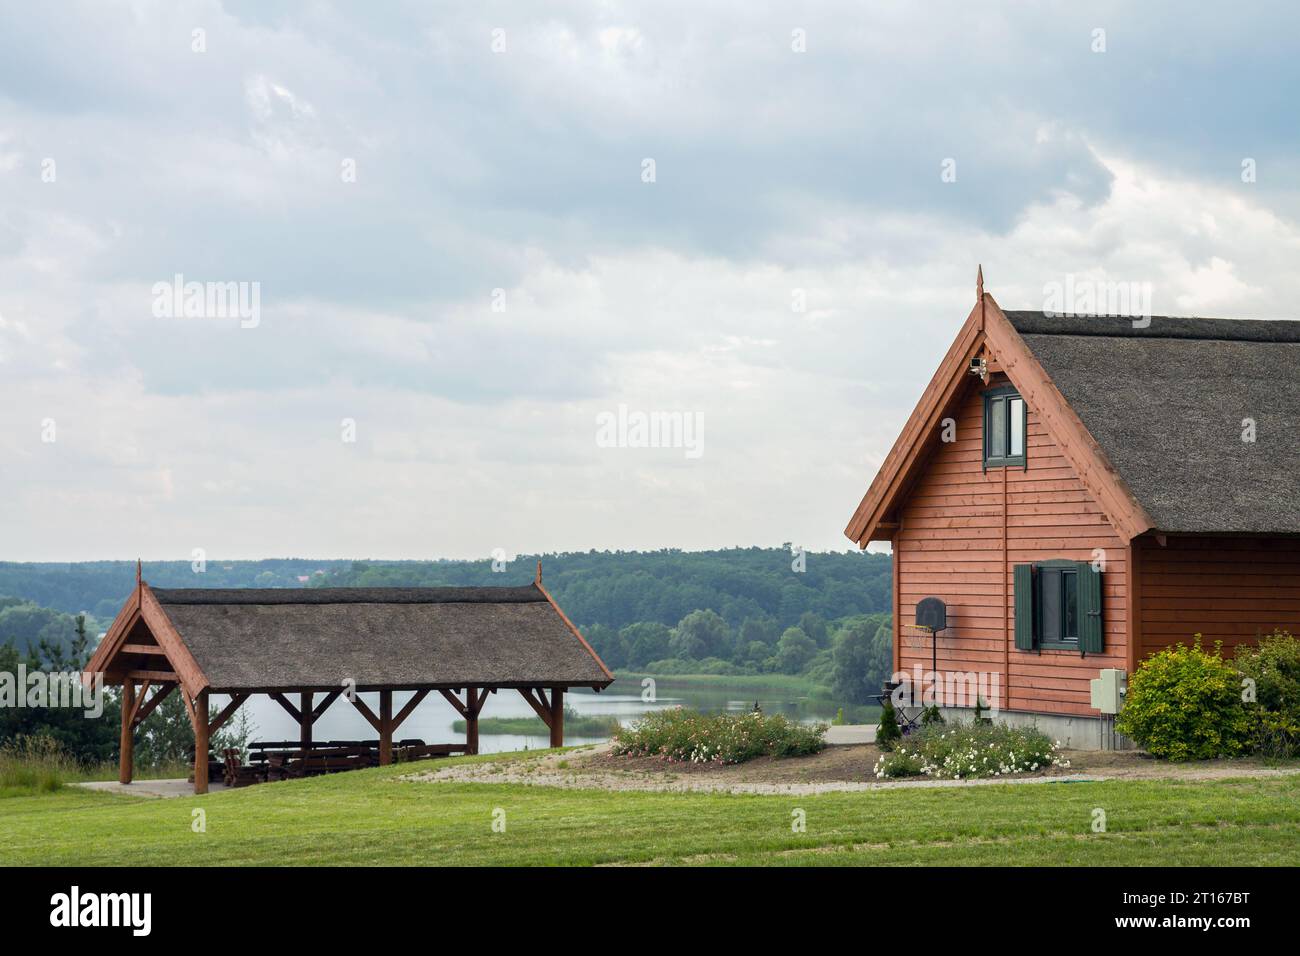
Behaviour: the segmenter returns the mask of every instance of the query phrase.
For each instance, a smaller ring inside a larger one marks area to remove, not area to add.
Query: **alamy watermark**
[[[103,673],[84,674],[72,671],[60,672],[27,671],[26,665],[19,663],[17,673],[0,671],[0,708],[54,708],[83,710],[85,718],[96,719],[103,714]]]
[[[988,716],[997,717],[1001,688],[1000,674],[995,671],[927,671],[920,665],[915,665],[911,672],[895,672],[891,679],[895,686],[890,697],[896,707],[920,708],[934,706],[949,708],[978,708]]]
[[[601,448],[653,448],[684,449],[685,459],[699,459],[703,453],[703,415],[697,412],[633,411],[625,404],[619,404],[616,412],[605,411],[596,414],[596,445]]]
[[[134,937],[150,936],[152,899],[150,892],[84,892],[76,885],[72,885],[68,893],[56,893],[50,897],[51,910],[49,920],[51,926],[58,928],[97,927],[113,927],[130,928]]]
[[[184,318],[239,319],[241,328],[256,328],[260,323],[260,281],[203,282],[187,280],[178,272],[170,282],[162,281],[155,283],[151,290],[153,296],[152,313],[156,318]]]
[[[1152,308],[1152,287],[1150,282],[1132,282],[1079,279],[1067,273],[1062,281],[1049,281],[1043,287],[1043,313],[1049,317],[1119,317],[1130,318],[1134,328],[1146,328],[1151,324]]]

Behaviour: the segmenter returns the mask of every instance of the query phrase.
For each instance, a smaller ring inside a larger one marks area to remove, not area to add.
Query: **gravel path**
[[[955,788],[990,785],[1095,782],[1118,779],[1192,779],[1199,780],[1282,776],[1300,773],[1300,767],[1278,767],[1179,765],[1150,761],[1138,773],[1133,766],[1117,766],[1091,772],[1058,771],[1050,775],[967,780],[920,779],[892,781],[841,780],[781,781],[737,779],[743,767],[677,769],[669,764],[646,770],[643,762],[634,769],[620,769],[607,763],[608,743],[558,754],[465,764],[403,777],[407,781],[426,783],[520,784],[571,789],[600,789],[613,791],[680,792],[777,795],[805,795],[835,792],[853,792],[907,788]],[[794,759],[778,763],[793,765]]]

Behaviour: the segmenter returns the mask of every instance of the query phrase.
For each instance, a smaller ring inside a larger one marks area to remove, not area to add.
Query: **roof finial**
[[[539,557],[537,564],[535,582],[539,586],[542,582],[542,562]]]
[[[984,288],[982,270],[982,264],[979,264],[977,271],[977,303],[983,300]]]
[[[142,566],[141,559],[137,558],[137,566],[136,581],[138,587],[142,584]]]

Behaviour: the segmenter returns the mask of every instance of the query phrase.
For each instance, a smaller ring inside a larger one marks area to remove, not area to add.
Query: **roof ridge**
[[[1277,344],[1300,344],[1300,321],[1289,319],[1242,319],[1164,316],[1135,317],[1129,316],[1069,315],[1036,311],[1015,310],[1003,312],[1019,334],[1026,335],[1056,335],[1208,341],[1236,341]],[[1139,319],[1146,324],[1134,325],[1135,319]]]
[[[161,605],[281,605],[470,603],[480,604],[545,602],[546,598],[532,581],[526,585],[490,586],[371,587],[247,588],[151,588]]]

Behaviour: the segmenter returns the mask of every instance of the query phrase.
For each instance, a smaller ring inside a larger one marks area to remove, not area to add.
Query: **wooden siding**
[[[1165,547],[1145,536],[1136,540],[1142,572],[1139,660],[1179,640],[1190,644],[1195,633],[1201,633],[1206,647],[1221,639],[1226,654],[1279,626],[1300,635],[1300,538],[1272,538],[1168,537]]]
[[[898,512],[900,526],[893,539],[897,570],[896,621],[913,622],[916,603],[925,596],[938,596],[947,603],[949,627],[938,640],[939,671],[997,671],[1002,685],[1004,709],[1091,715],[1089,682],[1102,667],[1128,668],[1127,548],[1032,409],[1027,409],[1027,466],[982,470],[983,387],[974,387],[959,401],[955,442],[937,444]],[[1092,560],[1096,548],[1106,551],[1102,581],[1104,653],[1083,658],[1077,651],[1051,650],[1027,652],[1014,649],[1013,565],[1053,559]],[[896,630],[900,669],[910,672],[918,664],[929,671],[931,654],[929,638],[910,640],[902,627]],[[1002,375],[990,378],[989,389],[1008,382]]]

